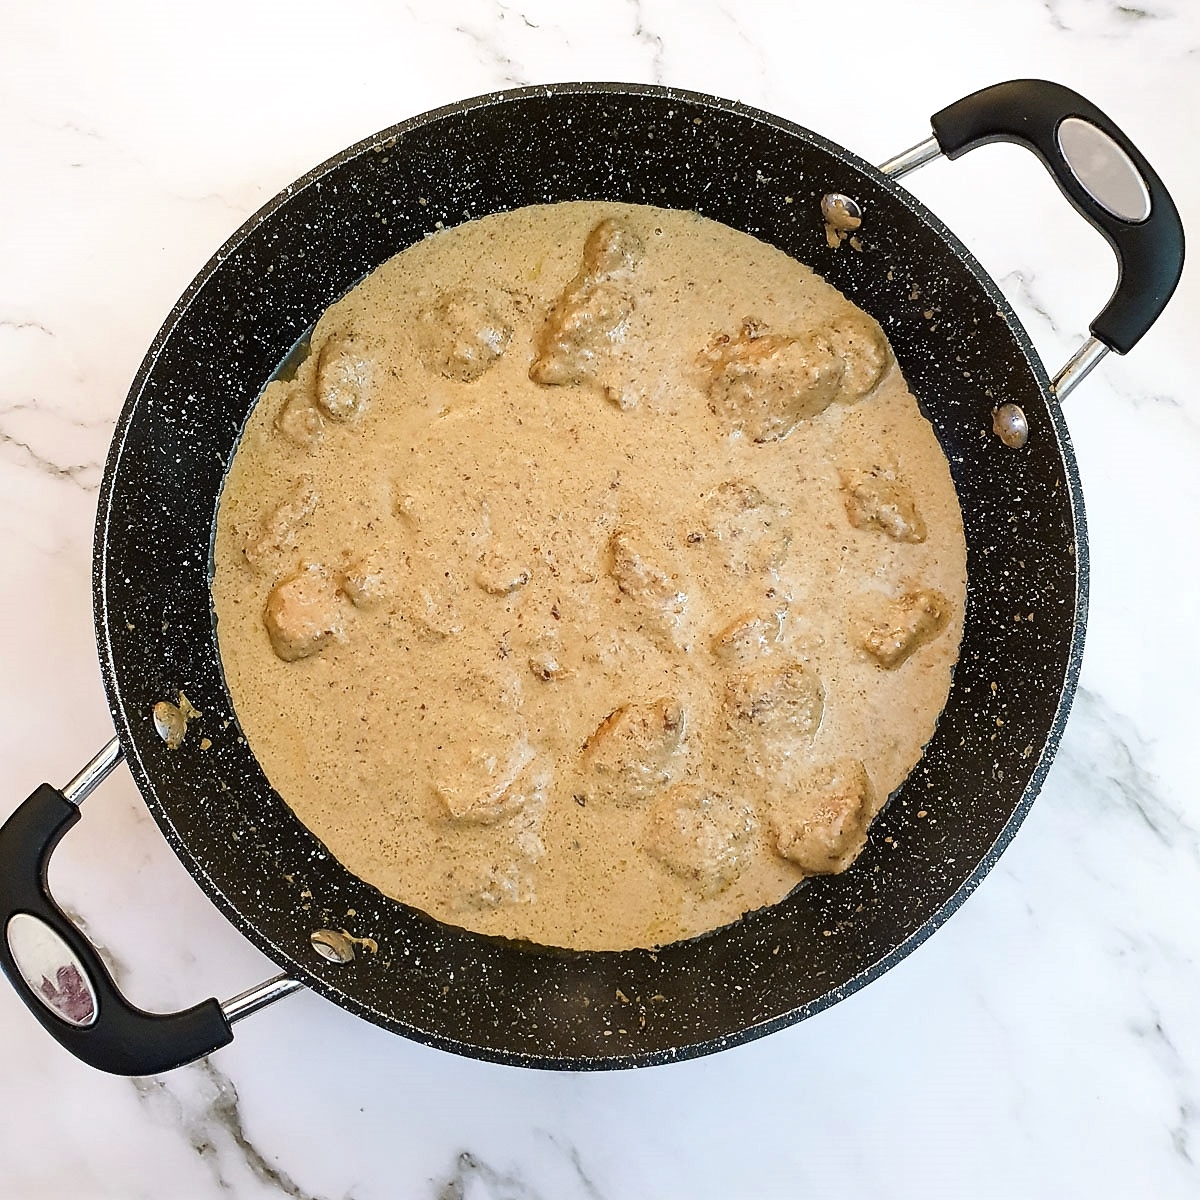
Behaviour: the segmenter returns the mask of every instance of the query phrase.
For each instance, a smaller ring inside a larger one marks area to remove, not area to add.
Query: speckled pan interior
[[[1080,662],[1086,602],[1086,541],[1079,483],[1069,440],[1043,370],[1010,307],[965,248],[907,192],[846,151],[782,119],[713,97],[631,85],[565,85],[489,95],[419,117],[362,142],[305,176],[248,221],[208,264],[172,312],[141,367],[118,423],[101,491],[94,564],[96,622],[103,672],[117,731],[144,799],[175,851],[228,918],[287,971],[362,1018],[452,1051],[514,1064],[583,1069],[644,1065],[717,1050],[812,1015],[876,978],[928,936],[981,881],[1024,817],[1043,779],[1066,718]],[[949,702],[924,758],[874,826],[867,850],[846,875],[806,882],[782,903],[704,937],[651,951],[569,952],[497,940],[447,926],[387,898],[340,867],[273,791],[240,734],[220,668],[208,589],[212,530],[223,477],[257,393],[322,311],[380,262],[438,227],[522,205],[586,197],[692,209],[773,243],[816,269],[881,323],[948,456],[965,517],[970,585],[963,648]],[[828,247],[818,202],[827,191],[847,192],[863,205],[862,249]],[[170,752],[154,730],[152,706],[182,691],[202,713],[181,748]],[[317,928],[344,929],[379,945],[342,966],[316,956],[308,937]],[[1006,400],[1022,405],[1032,432],[1025,450],[1007,450],[991,432],[991,410]]]

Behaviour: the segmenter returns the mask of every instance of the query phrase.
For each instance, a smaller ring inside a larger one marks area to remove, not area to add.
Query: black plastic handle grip
[[[1178,211],[1160,178],[1134,145],[1101,110],[1071,89],[1051,82],[1027,79],[1007,82],[985,88],[945,108],[931,118],[934,135],[943,153],[952,160],[976,147],[993,141],[1010,141],[1026,146],[1042,160],[1069,201],[1111,243],[1118,259],[1119,281],[1111,299],[1089,328],[1093,336],[1116,352],[1126,354],[1158,318],[1179,281],[1184,259],[1184,235]],[[1144,220],[1125,220],[1109,211],[1081,184],[1061,150],[1058,134],[1063,121],[1073,117],[1089,123],[1113,141],[1135,166],[1149,194],[1150,212]]]
[[[0,830],[0,966],[42,1026],[68,1050],[89,1065],[117,1075],[146,1075],[168,1070],[209,1054],[232,1041],[233,1032],[215,998],[174,1014],[152,1014],[134,1007],[123,997],[95,949],[52,899],[47,886],[47,871],[51,855],[64,834],[79,820],[79,811],[56,789],[44,783],[16,810]],[[64,943],[79,964],[84,980],[74,980],[88,1025],[75,1024],[54,1012],[43,997],[56,994],[56,980],[43,979],[43,996],[38,995],[24,977],[13,952],[13,922],[23,914],[33,918]]]

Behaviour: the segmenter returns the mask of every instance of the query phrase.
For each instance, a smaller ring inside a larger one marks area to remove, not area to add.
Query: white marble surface
[[[481,1064],[405,1042],[305,994],[240,1027],[234,1044],[205,1063],[137,1082],[89,1072],[45,1037],[7,987],[0,987],[0,1195],[11,1200],[256,1197],[603,1200],[636,1197],[1188,1197],[1200,1194],[1200,801],[1192,779],[1200,656],[1196,525],[1200,510],[1200,402],[1194,384],[1200,289],[1193,271],[1160,324],[1126,361],[1111,359],[1068,402],[1092,528],[1092,612],[1081,690],[1059,757],[1030,819],[980,891],[924,948],[867,989],[810,1022],[715,1057],[652,1070],[601,1075],[548,1074]],[[313,164],[378,128],[446,101],[516,83],[571,79],[656,80],[738,98],[800,121],[878,161],[927,135],[927,115],[963,94],[1000,79],[1036,74],[1075,86],[1111,113],[1158,166],[1193,231],[1200,225],[1200,9],[1184,0],[1039,0],[805,2],[442,0],[437,4],[91,3],[0,4],[0,817],[42,779],[62,784],[110,734],[91,631],[89,565],[96,491],[111,429],[137,365],[164,315],[211,251],[266,199]],[[54,887],[119,962],[134,1001],[161,1009],[248,987],[271,967],[223,921],[168,850],[123,769],[93,799],[54,860]],[[1116,277],[1106,246],[1069,211],[1038,165],[1015,148],[996,147],[914,175],[911,187],[959,232],[1011,296],[1052,370],[1073,349]]]

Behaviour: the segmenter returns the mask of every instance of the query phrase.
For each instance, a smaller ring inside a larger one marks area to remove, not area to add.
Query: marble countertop
[[[0,987],[0,1192],[13,1200],[256,1197],[463,1200],[799,1197],[1190,1197],[1200,1192],[1200,806],[1192,778],[1200,619],[1196,524],[1200,511],[1200,402],[1193,385],[1200,288],[1191,272],[1158,325],[1125,361],[1111,355],[1066,404],[1088,504],[1092,568],[1090,624],[1080,689],[1061,749],[1032,815],[979,891],[925,946],[869,987],[808,1022],[716,1056],[660,1068],[598,1075],[536,1072],[469,1061],[395,1037],[306,992],[239,1026],[235,1043],[205,1061],[157,1078],[115,1079],[83,1068],[44,1035],[8,987]],[[1161,172],[1192,230],[1200,227],[1200,9],[1174,0],[1035,0],[830,4],[653,0],[317,4],[214,0],[202,5],[56,2],[0,10],[0,600],[0,817],[42,780],[63,784],[111,735],[92,633],[89,578],[94,509],[109,437],[131,379],[166,312],[216,247],[280,188],[342,147],[398,120],[455,99],[515,84],[580,79],[657,81],[732,97],[789,117],[878,162],[928,136],[928,114],[972,90],[1009,77],[1040,76],[1072,85],[1113,115]],[[170,852],[123,768],[98,791],[53,861],[52,886],[117,963],[132,999],[160,1011],[239,991],[272,973],[272,965],[225,922]],[[1075,349],[1116,279],[1110,251],[1068,208],[1031,156],[1002,145],[912,175],[911,188],[967,242],[1012,300],[1052,373]]]

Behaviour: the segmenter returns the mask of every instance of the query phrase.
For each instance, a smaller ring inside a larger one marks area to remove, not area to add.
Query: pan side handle
[[[1094,340],[1104,347],[1125,355],[1162,313],[1180,278],[1184,259],[1184,234],[1178,210],[1156,171],[1118,126],[1094,104],[1065,86],[1043,80],[1025,79],[1001,83],[976,92],[939,111],[930,119],[937,148],[919,161],[904,162],[890,175],[896,176],[940,152],[952,160],[981,145],[1004,140],[1022,145],[1037,155],[1074,208],[1107,239],[1117,256],[1119,275],[1114,293],[1089,328]],[[1077,382],[1103,353],[1091,350],[1086,363],[1077,364],[1071,383]]]
[[[66,795],[81,798],[121,759],[115,741],[63,791],[44,783],[27,798],[0,829],[0,967],[37,1020],[61,1045],[90,1066],[115,1074],[146,1075],[168,1070],[209,1054],[233,1040],[230,1023],[217,1000],[209,999],[183,1011],[169,1014],[148,1013],[127,1002],[93,945],[54,901],[47,887],[47,870],[52,853],[65,833],[80,819],[79,810]]]

